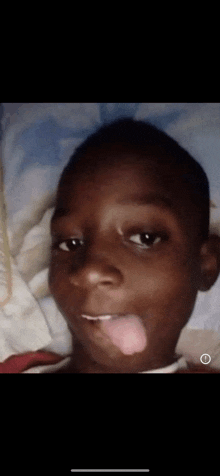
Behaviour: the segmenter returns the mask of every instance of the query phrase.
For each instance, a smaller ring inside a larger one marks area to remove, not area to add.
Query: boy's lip
[[[82,318],[89,320],[100,320],[116,319],[120,317],[124,317],[133,315],[137,316],[136,314],[129,312],[131,313],[106,313],[95,315],[88,313],[83,313],[79,316]]]
[[[93,316],[86,314],[81,314],[81,317],[84,318],[88,319],[89,320],[105,320],[113,318],[113,316],[116,316],[114,315],[109,314],[103,315]]]

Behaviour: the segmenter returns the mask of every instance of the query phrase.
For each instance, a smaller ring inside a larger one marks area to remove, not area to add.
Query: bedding
[[[4,362],[12,356],[34,353],[39,351],[55,355],[56,365],[62,365],[74,349],[74,342],[63,317],[58,310],[48,288],[48,275],[50,240],[49,226],[54,207],[55,194],[60,174],[74,150],[86,137],[104,122],[127,116],[147,120],[163,129],[188,150],[202,165],[207,173],[210,182],[211,204],[210,202],[212,230],[220,234],[220,196],[219,192],[220,174],[219,154],[220,150],[219,128],[220,124],[220,104],[202,104],[108,103],[51,103],[34,104],[3,103],[1,107],[1,169],[3,173],[1,183],[1,199],[0,272],[2,276],[0,283],[0,363]],[[178,351],[193,361],[197,361],[203,352],[212,353],[212,365],[220,369],[220,322],[219,315],[220,293],[220,277],[208,293],[199,293],[195,308],[186,328],[182,331],[178,345]],[[34,365],[33,373],[44,372],[49,361],[43,365]],[[32,372],[20,366],[21,372]]]
[[[3,306],[6,304],[11,297],[12,289],[12,280],[11,269],[10,252],[9,245],[7,236],[6,215],[4,199],[3,186],[3,170],[0,162],[0,305]]]

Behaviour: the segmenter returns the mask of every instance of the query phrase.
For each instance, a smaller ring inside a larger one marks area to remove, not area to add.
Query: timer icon
[[[209,364],[211,362],[211,358],[209,354],[202,354],[200,358],[201,363],[204,364]]]

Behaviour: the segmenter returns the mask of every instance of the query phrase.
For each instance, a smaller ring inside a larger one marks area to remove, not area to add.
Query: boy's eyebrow
[[[172,210],[174,209],[174,205],[172,201],[168,198],[166,196],[153,193],[147,193],[149,194],[141,195],[133,195],[118,201],[119,204],[134,204],[141,205],[154,204],[171,209]]]
[[[170,210],[174,211],[174,205],[172,201],[168,198],[166,196],[153,193],[147,193],[149,194],[141,195],[132,195],[126,198],[117,201],[118,204],[127,205],[131,204],[138,205],[142,206],[150,204],[155,204],[169,209]],[[66,217],[70,215],[71,215],[71,210],[67,208],[59,207],[55,210],[53,217],[52,218],[52,222],[56,221],[59,218]]]

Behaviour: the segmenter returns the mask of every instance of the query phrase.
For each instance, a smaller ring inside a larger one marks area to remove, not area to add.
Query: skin
[[[198,240],[198,228],[196,224],[196,213],[189,213],[190,201],[184,192],[180,177],[170,178],[170,168],[165,167],[159,171],[153,160],[158,150],[149,150],[148,156],[144,158],[134,152],[123,151],[120,146],[116,147],[89,151],[77,165],[74,174],[70,174],[58,190],[55,212],[51,222],[52,245],[49,278],[50,290],[74,337],[74,362],[69,372],[96,373],[135,373],[171,365],[176,360],[175,349],[181,331],[187,322],[193,310],[198,290],[207,290],[214,284],[219,272],[219,242],[215,236],[202,243]],[[132,355],[125,355],[102,334],[99,323],[94,324],[81,318],[81,314],[96,316],[106,314],[134,314],[140,317],[147,336],[147,346],[143,351]],[[163,200],[153,203],[141,204],[134,201],[134,196],[143,197],[147,195],[159,195]]]

